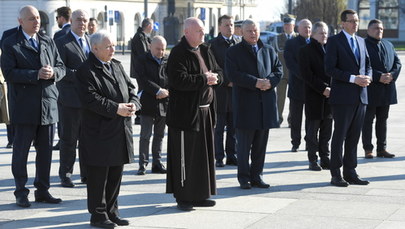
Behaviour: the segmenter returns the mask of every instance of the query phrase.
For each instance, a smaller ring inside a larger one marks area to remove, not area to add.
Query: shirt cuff
[[[157,95],[161,92],[161,88],[160,88],[155,95]]]
[[[352,83],[356,82],[355,81],[356,76],[354,75],[350,75],[350,82]]]

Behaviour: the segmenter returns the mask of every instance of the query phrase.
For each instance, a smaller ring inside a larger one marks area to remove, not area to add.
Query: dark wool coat
[[[371,66],[373,71],[372,77],[373,79],[371,84],[367,87],[368,93],[368,97],[369,101],[368,105],[373,106],[383,106],[397,103],[397,95],[395,83],[399,75],[401,69],[401,65],[400,60],[397,55],[393,46],[389,41],[383,40],[379,41],[368,36],[365,40],[366,45],[370,58]],[[386,73],[390,72],[394,80],[389,84],[384,84],[379,81],[382,73]],[[380,53],[380,48],[384,49],[383,50],[383,59],[381,58]]]
[[[52,124],[58,122],[58,112],[57,105],[58,91],[55,85],[56,82],[62,79],[65,74],[65,67],[60,57],[56,46],[53,40],[46,36],[42,36],[38,33],[37,35],[39,43],[39,52],[26,40],[21,28],[17,32],[8,36],[2,43],[2,48],[1,67],[5,78],[8,83],[8,88],[10,116],[12,124],[23,124],[46,125]],[[38,72],[41,67],[47,65],[53,66],[54,74],[54,78],[48,80],[38,79]]]
[[[206,76],[202,72],[197,56],[192,51],[185,37],[182,37],[181,42],[172,49],[168,61],[168,73],[170,97],[166,121],[168,126],[174,128],[182,130],[192,130],[199,131],[200,127],[199,112],[199,108],[202,90],[207,84]],[[199,47],[203,58],[207,66],[208,70],[218,74],[219,81],[218,84],[222,83],[223,77],[222,70],[217,64],[214,56],[211,50],[207,44],[201,44]],[[214,95],[214,102],[210,105],[212,120],[215,120],[215,114],[216,110],[215,101],[215,92]]]
[[[126,74],[120,62],[115,59],[111,60],[111,65],[114,72],[113,76],[95,56],[92,52],[89,57],[79,68],[76,73],[78,83],[79,93],[82,103],[82,123],[79,141],[79,146],[82,153],[85,164],[95,166],[118,166],[133,161],[133,136],[131,118],[118,115],[117,112],[119,103],[134,103],[136,108],[140,109],[140,103],[135,93],[135,88],[130,79]]]
[[[311,38],[311,43],[303,47],[299,51],[299,57],[300,75],[303,77],[305,85],[305,113],[306,119],[311,120],[322,120],[325,118],[331,118],[331,112],[328,100],[323,94],[326,87],[330,87],[330,83],[331,79],[325,72],[324,67],[324,56],[325,54],[320,43],[316,40]]]
[[[130,73],[130,77],[135,78],[137,78],[136,72],[135,70],[137,65],[136,64],[136,59],[141,55],[147,52],[150,48],[151,38],[146,35],[141,27],[139,27],[136,33],[131,41],[131,56]],[[138,89],[141,90],[141,88]]]

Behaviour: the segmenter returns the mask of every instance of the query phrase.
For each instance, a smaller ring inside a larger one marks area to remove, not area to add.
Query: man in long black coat
[[[146,34],[150,34],[153,28],[153,20],[149,18],[145,18],[142,22],[141,26],[138,28],[136,33],[131,41],[131,54],[130,73],[130,77],[135,78],[137,78],[135,68],[136,70],[136,60],[137,58],[150,50],[150,48],[151,38]],[[141,90],[143,89],[139,88],[137,89]]]
[[[87,191],[88,201],[88,210],[91,215],[91,225],[99,227],[109,228],[119,225],[128,225],[129,221],[119,218],[117,197],[119,193],[124,164],[133,162],[133,136],[131,118],[140,107],[139,101],[135,93],[135,88],[130,79],[125,73],[123,67],[118,60],[113,59],[114,47],[109,33],[101,31],[91,35],[90,42],[92,51],[87,59],[79,68],[76,73],[82,106],[82,127],[79,140],[79,147],[83,161],[88,169]]]
[[[370,57],[371,65],[373,72],[372,77],[373,79],[371,84],[367,87],[368,97],[368,101],[362,133],[363,148],[365,151],[365,158],[373,158],[372,129],[374,117],[376,119],[376,125],[377,151],[377,157],[393,158],[395,155],[386,151],[387,121],[389,113],[390,104],[397,104],[397,95],[395,83],[399,75],[401,68],[401,64],[393,46],[390,42],[383,39],[383,25],[380,20],[374,19],[369,22],[367,33],[367,37],[365,40],[366,46]]]
[[[247,19],[242,23],[242,30],[243,38],[242,42],[234,46],[230,47],[226,54],[225,69],[233,85],[233,104],[234,124],[236,129],[238,165],[238,180],[242,189],[250,189],[252,186],[262,188],[267,188],[271,187],[262,180],[262,176],[268,139],[269,129],[279,127],[275,88],[279,82],[282,76],[282,67],[277,55],[272,47],[261,42],[259,38],[260,33],[258,24],[251,20]],[[252,162],[249,166],[249,155]]]
[[[305,46],[306,44],[310,42],[310,39],[312,24],[308,19],[302,19],[298,24],[298,29],[299,35],[296,37],[287,41],[285,45],[284,56],[286,65],[289,71],[288,86],[288,96],[290,101],[289,108],[289,115],[290,131],[292,148],[291,151],[293,152],[297,152],[300,144],[301,144],[301,131],[303,115],[304,103],[304,83],[302,75],[300,74],[300,70],[298,60],[298,53],[301,47]]]
[[[332,129],[332,116],[328,100],[330,92],[330,76],[326,75],[324,68],[324,59],[325,51],[324,47],[327,41],[328,33],[328,28],[326,24],[322,22],[318,22],[313,25],[311,42],[307,45],[301,48],[299,52],[299,59],[300,73],[304,80],[305,86],[305,114],[307,122],[307,128],[306,139],[308,152],[309,168],[310,170],[319,171],[323,168],[328,170],[329,166],[329,141],[331,137]],[[321,159],[321,167],[318,163],[318,158],[316,154],[318,152]]]
[[[223,161],[226,151],[226,165],[237,165],[236,150],[236,140],[235,129],[233,124],[232,101],[232,84],[224,71],[224,82],[219,86],[215,88],[217,99],[217,121],[215,129],[215,151],[216,167],[224,167]],[[233,35],[234,30],[233,19],[231,16],[223,15],[218,20],[219,28],[220,32],[217,37],[209,41],[212,50],[219,66],[224,70],[225,60],[225,55],[228,48],[240,42],[240,38]],[[226,128],[226,133],[225,148],[224,145],[224,136],[225,126]]]
[[[12,164],[12,170],[16,186],[15,194],[17,205],[21,207],[30,207],[28,198],[29,190],[25,186],[28,179],[27,170],[27,158],[32,141],[37,151],[36,164],[37,171],[34,185],[37,189],[34,194],[36,202],[60,203],[61,199],[53,198],[48,191],[50,184],[50,171],[52,156],[52,148],[54,125],[58,120],[57,100],[58,92],[55,83],[65,75],[65,67],[59,55],[54,41],[48,37],[39,34],[40,22],[40,16],[38,10],[32,6],[25,6],[20,11],[19,19],[20,27],[18,31],[6,38],[3,42],[1,62],[2,71],[9,86],[9,96],[10,118],[15,130]]]
[[[222,71],[217,64],[214,56],[208,45],[204,44],[204,26],[201,20],[194,18],[187,18],[185,22],[184,34],[180,43],[173,48],[170,54],[168,62],[168,72],[170,97],[167,115],[168,134],[167,173],[167,180],[166,193],[172,193],[176,199],[178,209],[187,211],[192,210],[194,206],[215,206],[215,201],[208,199],[216,193],[214,158],[214,135],[213,131],[215,123],[215,93],[213,86],[222,83]]]

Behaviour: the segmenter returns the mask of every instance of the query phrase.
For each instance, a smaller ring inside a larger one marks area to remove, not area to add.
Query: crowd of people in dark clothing
[[[397,103],[395,83],[401,69],[401,64],[392,44],[383,38],[383,22],[377,19],[369,21],[366,39],[356,35],[359,23],[358,13],[348,9],[341,13],[341,32],[328,38],[328,25],[321,21],[313,23],[307,19],[300,19],[295,32],[295,18],[284,17],[284,31],[268,44],[260,41],[260,25],[251,19],[235,22],[232,16],[222,15],[218,20],[219,35],[205,43],[204,22],[191,16],[184,21],[184,35],[166,56],[167,41],[161,36],[150,37],[154,23],[152,19],[145,18],[131,41],[131,68],[128,76],[119,60],[114,59],[115,45],[111,34],[102,30],[97,32],[97,20],[90,18],[86,11],[79,9],[72,12],[69,7],[58,7],[56,19],[61,30],[52,39],[40,32],[40,14],[34,6],[24,6],[19,13],[19,26],[4,32],[1,41],[1,69],[8,87],[7,95],[2,92],[2,98],[9,100],[1,104],[1,118],[8,124],[9,143],[6,148],[12,148],[12,171],[16,186],[14,193],[18,207],[29,207],[27,183],[27,156],[32,144],[36,150],[35,201],[57,204],[63,201],[49,194],[52,150],[59,149],[59,176],[62,187],[71,188],[75,186],[71,178],[78,148],[81,182],[87,184],[88,209],[92,226],[106,228],[128,225],[129,221],[119,216],[118,199],[124,164],[134,162],[132,119],[137,115],[140,119],[139,158],[137,175],[146,175],[150,149],[152,153],[151,173],[167,174],[166,193],[172,193],[180,210],[189,211],[196,207],[212,207],[217,203],[210,197],[216,194],[215,167],[236,166],[240,189],[271,188],[262,176],[270,128],[279,128],[283,120],[284,100],[289,97],[289,114],[287,120],[291,135],[291,152],[299,152],[303,122],[309,169],[313,171],[330,170],[332,185],[342,187],[370,184],[357,174],[357,147],[361,134],[365,158],[370,159],[374,157],[372,140],[373,120],[376,119],[376,157],[393,158],[394,154],[387,152],[387,122],[390,105]],[[167,167],[162,162],[162,147],[166,124],[168,128]],[[56,122],[60,142],[53,146]]]

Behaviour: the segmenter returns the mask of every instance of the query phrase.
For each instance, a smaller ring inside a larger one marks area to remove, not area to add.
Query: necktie
[[[310,42],[310,38],[308,38],[307,40],[306,38],[306,43],[309,44]]]
[[[111,67],[110,63],[105,63],[104,65],[107,70],[111,73]]]
[[[232,46],[234,43],[235,42],[231,39],[226,39],[227,44],[230,46]]]
[[[38,52],[38,48],[37,44],[33,38],[30,38],[29,40],[32,47],[34,47]]]
[[[291,39],[291,35],[289,34],[287,34],[287,38],[288,40]]]
[[[86,47],[84,45],[83,39],[81,38],[77,39],[79,40],[79,44],[86,56],[88,56],[88,53]]]
[[[350,38],[351,42],[351,47],[353,52],[355,56],[357,61],[361,60],[360,59],[360,56],[359,51],[356,44],[355,43],[354,38],[352,37]]]
[[[252,46],[253,53],[256,55],[257,55],[257,50],[256,46]]]

